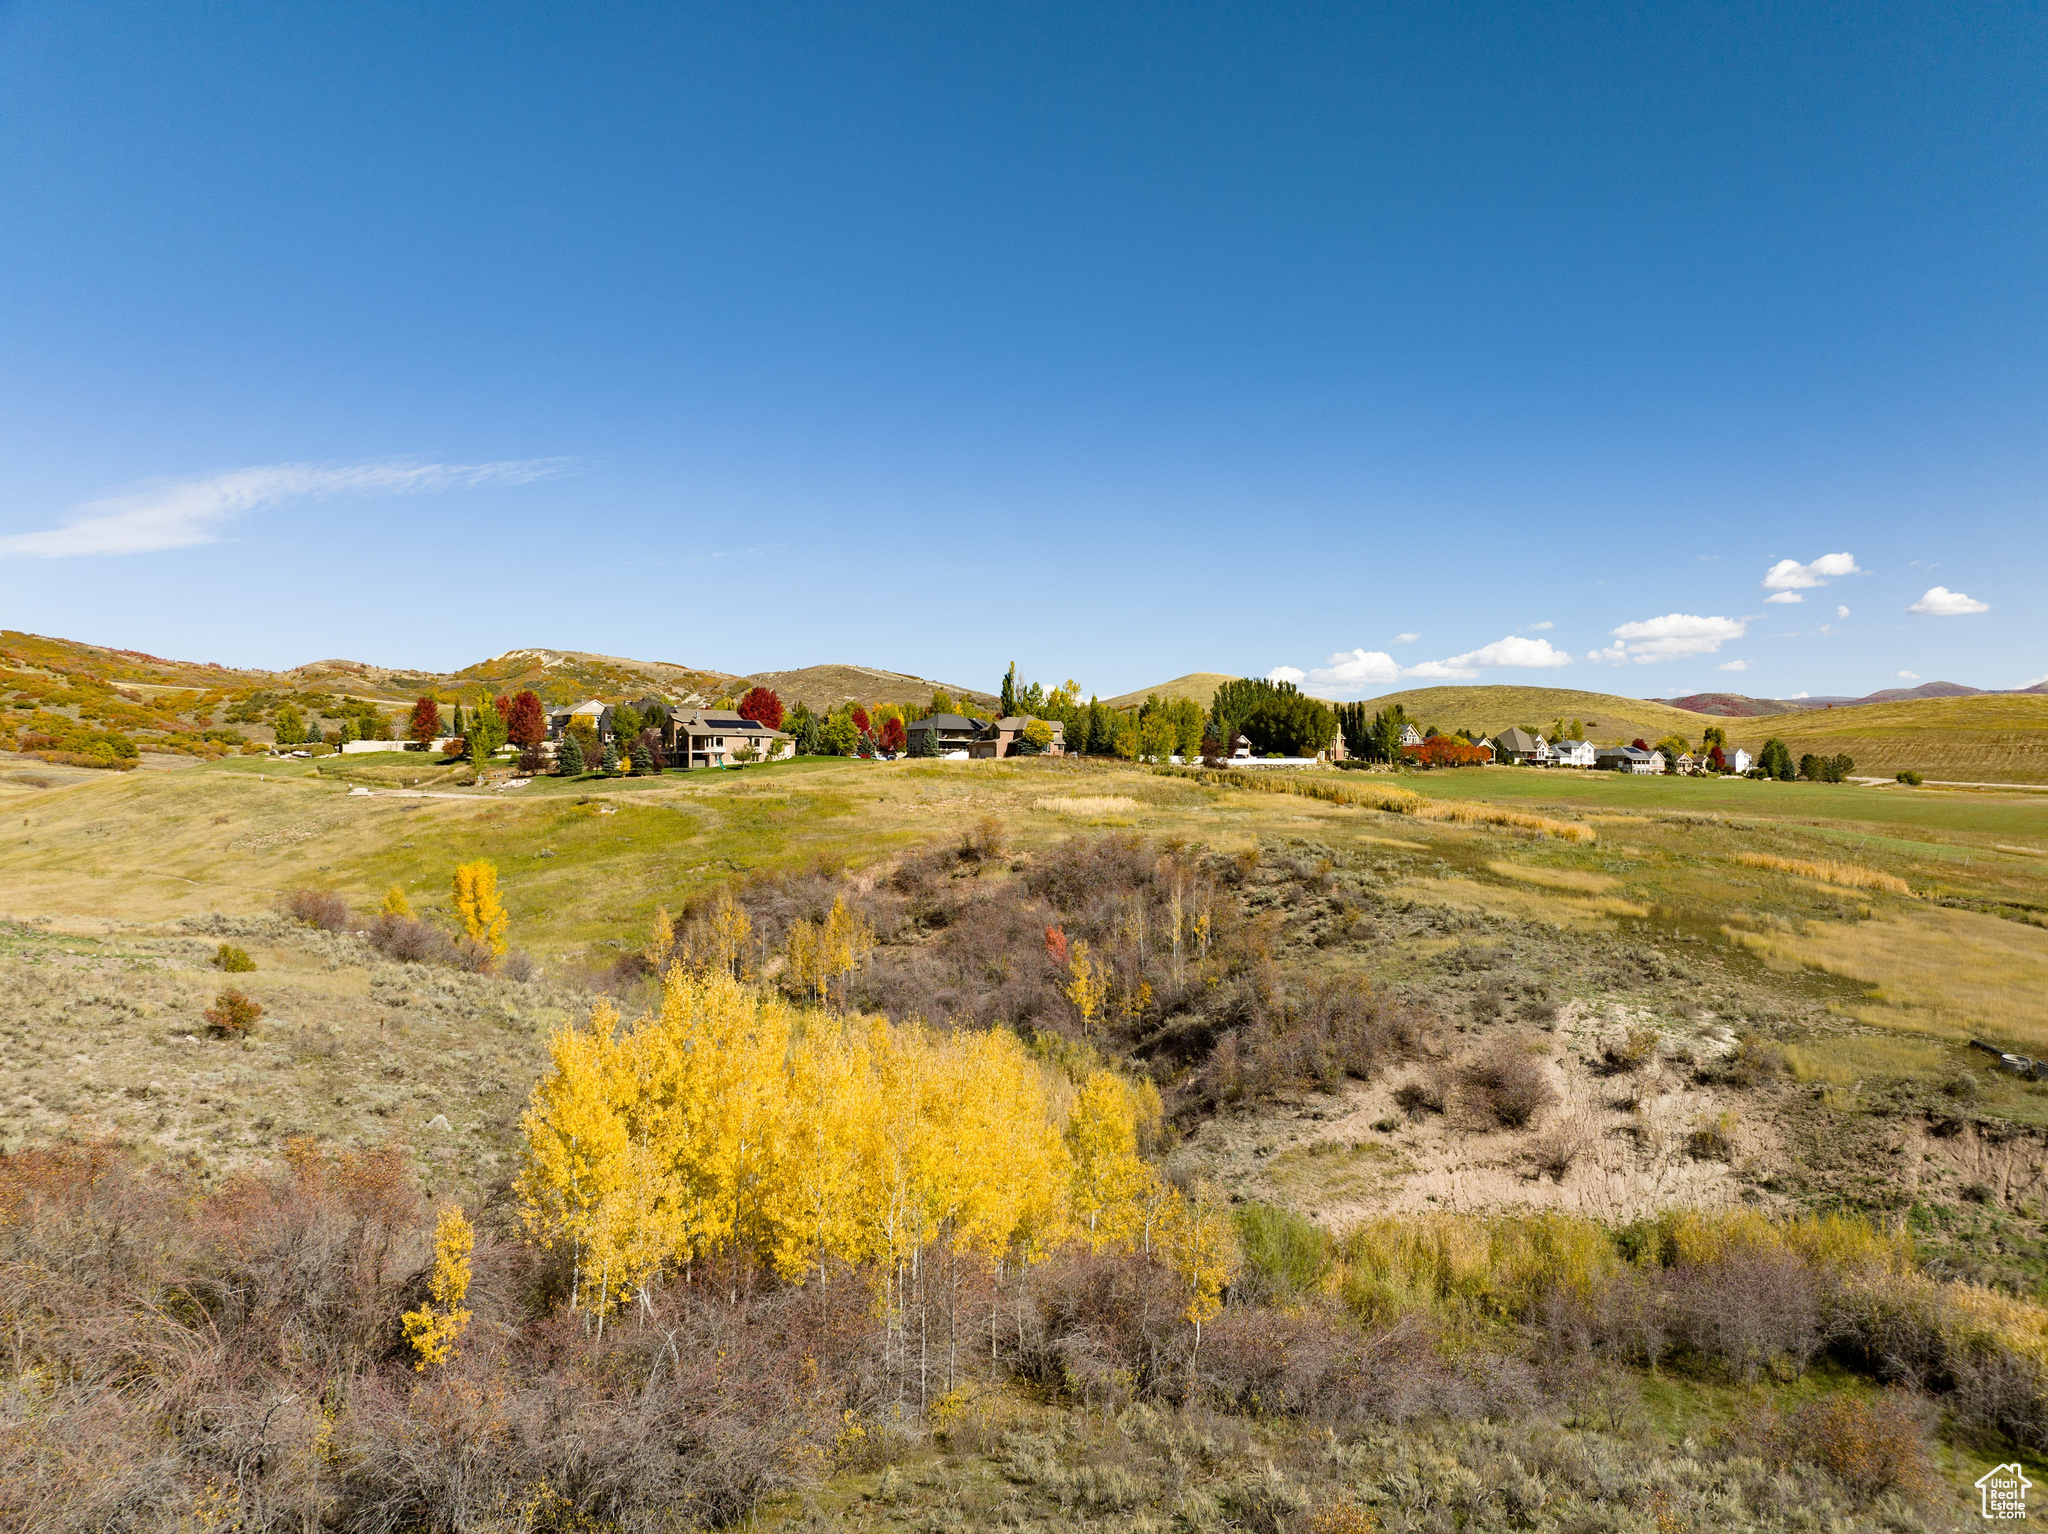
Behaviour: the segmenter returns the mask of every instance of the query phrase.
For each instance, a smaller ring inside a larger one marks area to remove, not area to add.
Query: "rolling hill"
[[[1904,700],[1728,720],[1723,724],[1732,743],[1754,751],[1771,735],[1784,739],[1795,758],[1806,752],[1850,755],[1858,774],[1888,777],[1903,769],[1917,770],[1931,778],[1973,782],[2048,783],[2048,695],[2028,692]]]
[[[1190,698],[1205,709],[1211,705],[1216,689],[1225,682],[1238,679],[1229,673],[1188,673],[1169,681],[1104,700],[1109,706],[1119,708],[1135,707],[1144,703],[1148,696],[1156,695],[1166,700]]]
[[[900,673],[850,664],[826,664],[794,670],[763,672],[731,680],[727,689],[736,694],[758,684],[776,692],[786,706],[801,702],[818,712],[852,701],[868,703],[927,704],[936,690],[945,692],[959,702],[992,709],[999,700],[989,692]]]
[[[1643,738],[1653,741],[1674,732],[1695,740],[1706,721],[1699,715],[1659,702],[1562,688],[1453,685],[1394,693],[1368,700],[1374,710],[1399,703],[1418,724],[1448,733],[1460,729],[1491,735],[1514,725],[1533,726],[1548,735],[1555,720],[1580,720],[1587,738],[1602,743]]]

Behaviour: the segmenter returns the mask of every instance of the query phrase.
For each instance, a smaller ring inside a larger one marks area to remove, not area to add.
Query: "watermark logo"
[[[2024,1521],[2028,1518],[2025,1503],[2026,1492],[2033,1483],[2025,1476],[2018,1462],[1997,1466],[1978,1479],[1975,1484],[1980,1491],[1982,1515],[1986,1520],[2009,1521]]]

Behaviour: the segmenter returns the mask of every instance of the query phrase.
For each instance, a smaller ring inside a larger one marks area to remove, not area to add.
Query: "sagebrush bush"
[[[232,973],[253,972],[257,967],[253,959],[244,949],[228,943],[221,943],[218,948],[214,960],[215,967],[223,971]]]

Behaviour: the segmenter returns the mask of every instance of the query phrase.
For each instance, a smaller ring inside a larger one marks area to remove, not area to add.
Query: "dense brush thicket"
[[[1242,892],[1257,855],[1228,856],[1126,834],[1078,837],[1011,867],[1001,863],[1000,832],[992,823],[969,832],[959,846],[910,855],[878,882],[822,870],[761,878],[691,904],[675,931],[676,957],[690,964],[726,956],[737,970],[788,983],[791,931],[827,923],[834,903],[845,903],[877,941],[841,993],[846,1007],[890,1016],[1083,1039],[1146,1062],[1176,1109],[1192,1109],[1364,1077],[1417,1051],[1430,1026],[1426,1012],[1354,978],[1305,981],[1285,976],[1275,958],[1276,922],[1249,912]],[[621,966],[628,980],[648,964],[637,954]],[[734,936],[733,900],[745,936]]]
[[[0,1523],[22,1529],[638,1530],[733,1521],[768,1495],[850,1466],[876,1468],[935,1431],[961,1451],[976,1443],[962,1388],[918,1412],[917,1355],[891,1346],[873,1272],[830,1263],[788,1283],[759,1266],[710,1260],[648,1287],[604,1326],[571,1307],[567,1262],[520,1239],[487,1210],[466,1299],[474,1318],[447,1362],[422,1368],[400,1321],[428,1289],[435,1223],[410,1190],[397,1155],[325,1156],[298,1145],[289,1169],[207,1190],[108,1154],[41,1152],[0,1161],[0,1303],[10,1348],[0,1415]],[[1735,1526],[1777,1526],[1807,1501],[1896,1529],[1919,1526],[1909,1506],[1940,1496],[1927,1447],[1936,1410],[1989,1441],[2043,1445],[2043,1311],[1913,1273],[1901,1244],[1856,1223],[1680,1217],[1618,1233],[1560,1218],[1386,1222],[1338,1239],[1268,1210],[1240,1221],[1251,1276],[1199,1332],[1172,1269],[1138,1252],[1073,1246],[1004,1280],[963,1269],[960,1311],[984,1317],[957,1355],[964,1378],[1117,1414],[1128,1446],[1162,1434],[1199,1462],[1233,1421],[1317,1426],[1292,1471],[1214,1465],[1222,1498],[1266,1507],[1249,1525],[1286,1530],[1346,1497],[1403,1514],[1406,1527],[1503,1527],[1598,1482],[1630,1505],[1668,1495],[1704,1515],[1718,1497]],[[1906,1389],[1825,1394],[1783,1414],[1765,1407],[1655,1475],[1594,1472],[1593,1461],[1633,1454],[1626,1365],[1652,1362],[1714,1380],[1789,1377],[1823,1354]],[[982,1442],[1026,1479],[1067,1475],[1018,1436]],[[1128,1511],[1169,1493],[1141,1467],[1094,1488]],[[1503,1431],[1431,1425],[1553,1423],[1509,1475]],[[1475,1471],[1447,1501],[1422,1484],[1470,1452]],[[1559,1437],[1558,1425],[1619,1435],[1612,1442]],[[1420,1452],[1432,1433],[1449,1459]]]

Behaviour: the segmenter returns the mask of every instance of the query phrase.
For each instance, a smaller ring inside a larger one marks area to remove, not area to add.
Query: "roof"
[[[1038,716],[1012,716],[1004,717],[994,722],[998,728],[1015,732],[1020,731],[1033,722],[1044,722],[1056,730],[1062,729],[1061,721],[1051,720],[1041,721]]]
[[[693,710],[686,715],[677,715],[676,724],[687,732],[694,727],[698,732],[757,733],[779,735],[784,733],[743,717],[736,712],[728,710]]]
[[[907,726],[908,730],[933,730],[953,732],[978,731],[985,727],[985,722],[954,714],[932,715]]]
[[[1611,757],[1618,756],[1633,761],[1637,760],[1648,761],[1652,753],[1629,746],[1612,746],[1599,749],[1596,754],[1600,757]]]
[[[1518,753],[1527,753],[1535,751],[1542,743],[1539,737],[1533,736],[1519,727],[1511,727],[1503,732],[1495,739],[1495,744],[1498,749]]]

